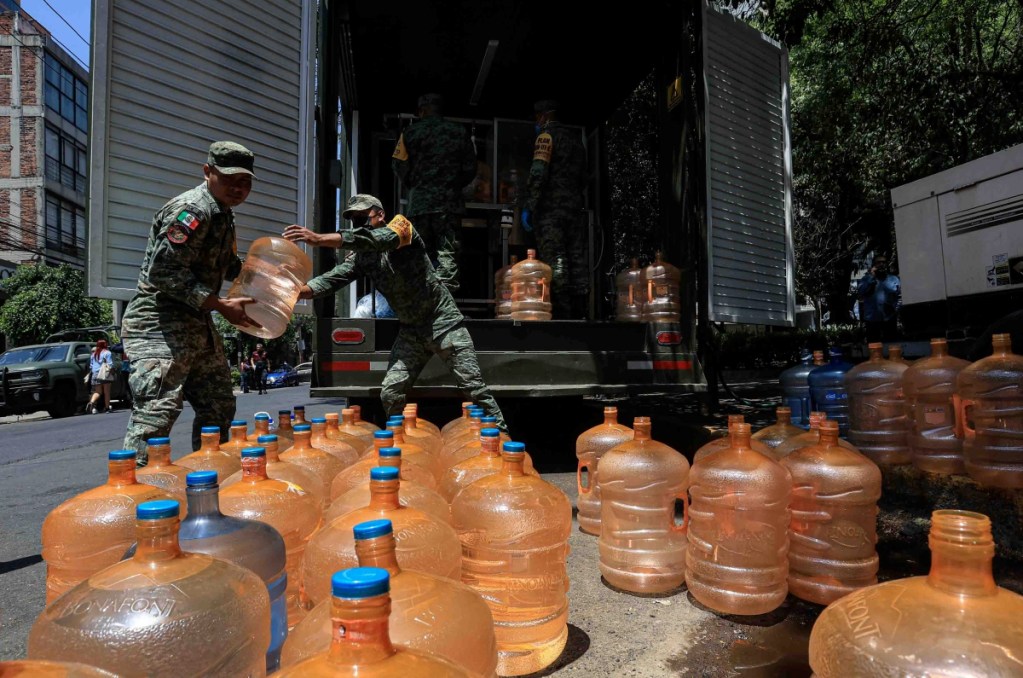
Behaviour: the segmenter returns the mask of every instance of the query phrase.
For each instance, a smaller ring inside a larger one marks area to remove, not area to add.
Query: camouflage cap
[[[383,210],[382,203],[374,196],[367,194],[355,194],[348,201],[345,209],[342,214],[343,219],[349,219],[353,213],[363,211],[375,208]]]
[[[542,113],[559,110],[560,107],[559,102],[551,99],[545,99],[534,102],[534,113]]]
[[[443,106],[444,100],[442,95],[437,93],[428,93],[421,95],[418,99],[418,107],[431,106]]]
[[[235,174],[244,173],[255,177],[253,170],[254,166],[254,154],[246,148],[238,143],[227,141],[218,141],[212,143],[209,149],[207,164],[215,168],[223,174]]]

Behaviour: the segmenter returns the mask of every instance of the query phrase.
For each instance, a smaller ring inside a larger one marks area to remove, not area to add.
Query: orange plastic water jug
[[[329,503],[329,496],[321,494],[323,485],[318,478],[309,468],[293,463],[280,460],[279,455],[278,439],[276,435],[262,435],[257,438],[256,446],[265,448],[266,464],[266,474],[271,479],[287,482],[297,486],[314,497],[324,510]],[[229,487],[241,480],[243,471],[239,471],[228,478],[219,485],[224,488]]]
[[[701,446],[694,454],[694,463],[715,452],[721,450],[731,448],[731,439],[730,432],[733,425],[739,423],[744,423],[744,415],[738,414],[729,414],[727,420],[729,433],[721,437],[716,438]],[[771,448],[761,441],[751,439],[750,446],[756,451],[773,458],[777,458]]]
[[[353,408],[343,408],[341,411],[341,420],[338,427],[339,432],[358,438],[363,441],[364,449],[372,444],[374,431],[356,422],[356,410]]]
[[[292,445],[294,440],[292,419],[290,410],[283,409],[278,411],[278,419],[276,428],[271,432],[277,435],[280,449],[283,450]]]
[[[532,321],[539,320],[550,320],[552,308],[550,296],[550,288],[552,277],[552,271],[550,266],[536,258],[536,251],[530,248],[527,252],[527,259],[515,264],[508,274],[508,281],[511,287],[511,319]]]
[[[814,411],[809,414],[809,430],[800,434],[787,439],[774,448],[772,456],[779,460],[795,451],[804,447],[818,444],[820,437],[820,424],[828,418],[825,412]],[[854,446],[840,437],[837,442],[841,446],[858,452]]]
[[[312,274],[312,262],[302,249],[286,239],[278,237],[263,237],[253,241],[239,274],[227,293],[227,298],[250,297],[256,301],[246,307],[246,314],[262,327],[237,326],[241,331],[265,339],[273,339],[281,336],[287,329],[302,287]]]
[[[954,395],[958,374],[969,365],[968,361],[948,355],[947,341],[943,338],[931,339],[931,356],[914,362],[903,374],[903,388],[910,428],[908,442],[914,466],[928,472],[942,474],[962,474],[966,473],[962,450],[962,440],[956,437],[956,421]]]
[[[679,322],[681,314],[681,304],[680,289],[681,273],[679,269],[663,260],[662,254],[659,250],[655,255],[655,260],[644,271],[647,288],[647,293],[643,311],[643,320],[649,322]]]
[[[912,459],[908,443],[908,422],[902,386],[903,373],[908,369],[906,364],[886,360],[882,355],[883,343],[869,343],[870,358],[846,372],[845,381],[849,399],[849,442],[861,452],[879,464],[894,465],[911,463]]]
[[[241,466],[240,457],[220,448],[221,431],[219,426],[203,426],[201,430],[201,446],[199,450],[177,460],[177,464],[192,471],[216,471],[219,477],[226,478],[240,470]]]
[[[639,265],[638,258],[632,258],[629,268],[619,273],[616,277],[616,321],[639,322],[643,320],[644,303],[647,296],[647,286],[643,270]]]
[[[343,463],[331,454],[311,446],[311,424],[299,424],[294,426],[294,444],[287,450],[279,455],[280,460],[285,462],[299,465],[309,470],[318,481],[319,485],[312,493],[317,496],[330,495],[331,484],[336,476],[344,470]]]
[[[326,422],[325,435],[332,440],[337,440],[347,444],[356,450],[359,456],[366,452],[367,446],[365,437],[357,437],[348,433],[340,431],[340,413],[327,412],[324,416]]]
[[[599,461],[606,452],[619,444],[631,439],[633,435],[632,429],[617,422],[618,410],[613,406],[604,407],[604,418],[603,423],[586,430],[576,440],[577,472],[577,516],[580,530],[588,534],[599,535],[601,520],[600,514]]]
[[[400,505],[418,509],[450,524],[450,513],[448,502],[437,492],[424,485],[401,475],[405,468],[402,463],[401,451],[398,447],[379,449],[378,466],[393,466],[399,469],[400,487],[398,498]],[[352,511],[368,506],[372,497],[369,478],[372,467],[360,467],[363,477],[362,482],[333,500],[324,518],[325,522],[329,522]],[[409,469],[415,471],[421,470],[413,464],[409,464]],[[364,464],[370,460],[362,460],[357,466]]]
[[[792,437],[803,434],[804,430],[792,424],[792,411],[790,407],[782,406],[776,409],[777,422],[760,430],[751,437],[751,441],[758,441],[773,449]]]
[[[394,445],[394,434],[390,431],[377,431],[374,438],[375,456],[363,458],[337,475],[330,486],[331,501],[338,499],[354,488],[367,484],[371,469],[378,466],[394,466],[400,468],[401,481],[412,481],[431,490],[437,490],[437,482],[434,475],[432,461],[423,451],[411,450],[407,456],[404,450]]]
[[[346,468],[358,461],[361,452],[351,445],[336,438],[329,438],[326,434],[326,417],[314,417],[311,421],[310,446],[328,453],[338,459],[342,463],[342,468]]]
[[[241,450],[251,445],[248,438],[247,421],[243,420],[232,420],[230,425],[229,434],[229,441],[220,445],[221,451],[227,452],[240,459],[241,454]]]
[[[183,507],[187,505],[186,484],[186,477],[192,470],[171,462],[171,452],[170,439],[166,437],[149,438],[147,444],[148,464],[144,467],[136,469],[135,473],[137,482],[160,488],[172,498],[178,501]]]

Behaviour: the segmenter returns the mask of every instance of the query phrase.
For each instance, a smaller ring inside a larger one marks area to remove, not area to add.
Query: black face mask
[[[369,227],[371,218],[370,216],[366,215],[362,216],[356,215],[350,218],[353,228],[362,228]]]

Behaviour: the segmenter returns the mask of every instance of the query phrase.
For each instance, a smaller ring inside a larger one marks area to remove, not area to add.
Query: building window
[[[58,182],[70,189],[79,193],[85,193],[87,189],[86,182],[87,155],[85,147],[57,128],[47,125],[45,129],[45,175],[48,180]]]
[[[47,107],[84,132],[88,133],[88,87],[86,83],[75,76],[73,72],[64,66],[51,54],[47,52],[45,62],[45,76],[44,99]]]
[[[82,208],[68,201],[48,195],[46,201],[45,219],[47,248],[73,256],[78,256],[83,253],[85,244],[85,213]]]

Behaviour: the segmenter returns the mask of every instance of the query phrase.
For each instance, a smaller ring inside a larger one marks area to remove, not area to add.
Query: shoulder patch
[[[398,235],[399,239],[399,249],[411,243],[415,232],[412,224],[407,218],[402,215],[398,214],[389,222],[387,227]]]
[[[190,234],[189,229],[178,222],[174,222],[168,227],[166,235],[169,241],[175,244],[181,244],[186,242]]]
[[[195,230],[202,225],[202,221],[196,216],[194,212],[186,208],[180,211],[176,217],[176,221],[191,231]]]
[[[549,163],[551,158],[553,144],[551,135],[545,132],[539,135],[536,139],[534,149],[533,160],[538,160]]]
[[[401,161],[408,161],[408,155],[404,140],[404,135],[402,134],[399,138],[391,158]]]

